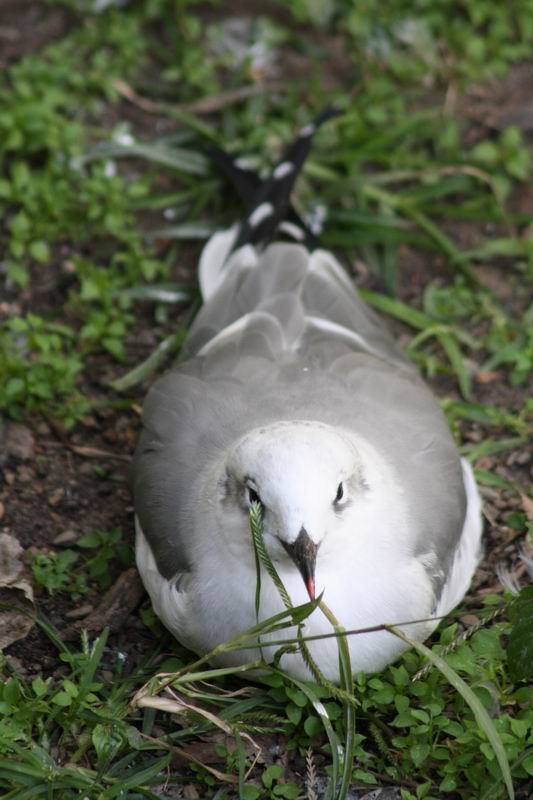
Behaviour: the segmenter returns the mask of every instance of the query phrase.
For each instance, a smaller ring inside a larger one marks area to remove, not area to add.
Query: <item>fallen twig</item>
[[[116,79],[111,83],[121,96],[147,113],[156,114],[163,114],[171,112],[187,114],[206,115],[219,111],[223,108],[243,101],[264,91],[280,91],[280,85],[266,87],[260,84],[256,84],[225,92],[187,104],[175,105],[153,101],[140,95],[128,84],[120,79]]]
[[[101,601],[94,611],[83,620],[79,620],[61,631],[61,639],[68,640],[77,638],[84,629],[91,633],[99,632],[105,627],[109,627],[111,631],[116,632],[120,630],[127,619],[143,598],[145,591],[136,568],[130,568],[121,574],[112,586],[104,595]]]

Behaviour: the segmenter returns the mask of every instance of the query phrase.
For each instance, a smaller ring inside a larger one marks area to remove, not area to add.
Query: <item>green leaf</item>
[[[287,687],[286,690],[287,695],[292,701],[296,705],[303,708],[307,705],[307,699],[305,695],[300,691],[291,687]]]
[[[293,783],[288,783],[284,784],[278,784],[273,790],[273,797],[280,797],[285,798],[288,800],[296,800],[298,797],[300,792],[298,786]]]
[[[50,699],[52,702],[62,707],[67,707],[71,705],[73,701],[73,697],[68,693],[64,691],[60,691]]]
[[[76,545],[83,548],[95,548],[101,546],[101,539],[97,533],[93,531],[80,537],[76,542]]]
[[[526,586],[511,605],[509,613],[513,626],[510,633],[507,651],[510,675],[514,681],[527,680],[533,678],[533,586]]]
[[[528,774],[529,775],[533,776],[533,754],[532,754],[526,758],[522,763],[522,765]]]
[[[257,800],[260,796],[262,792],[260,788],[256,785],[251,783],[245,783],[241,788],[239,800]]]
[[[29,251],[32,258],[39,262],[43,264],[48,262],[50,257],[50,253],[49,248],[46,242],[42,241],[33,241],[29,246]]]
[[[489,166],[493,166],[498,163],[500,155],[498,146],[491,141],[485,140],[476,145],[471,151],[471,156],[474,160]]]
[[[262,781],[266,788],[271,788],[275,780],[279,780],[282,776],[284,771],[282,766],[278,765],[271,765],[264,770],[261,777]]]
[[[320,720],[314,716],[310,716],[305,719],[304,726],[305,733],[311,738],[315,738],[321,733],[322,727]]]
[[[95,749],[99,761],[105,761],[110,760],[116,756],[122,745],[123,741],[122,737],[117,729],[116,724],[112,723],[106,725],[102,724],[98,724],[94,727],[91,735],[91,739]]]
[[[413,762],[417,768],[426,760],[431,750],[430,744],[416,744],[410,747],[410,752],[411,758]]]
[[[34,692],[37,697],[43,697],[46,693],[48,689],[48,683],[43,680],[41,676],[36,676],[32,681],[32,688]]]
[[[285,711],[288,718],[294,726],[298,725],[301,719],[302,715],[302,709],[298,706],[291,702],[292,703],[287,704]]]

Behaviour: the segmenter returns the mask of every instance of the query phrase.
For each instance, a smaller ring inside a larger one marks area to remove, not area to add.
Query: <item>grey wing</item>
[[[330,254],[319,249],[311,253],[299,244],[275,243],[259,255],[250,248],[244,248],[233,256],[222,269],[227,269],[227,275],[220,287],[199,312],[182,351],[182,358],[189,358],[201,351],[204,346],[226,329],[253,312],[266,312],[279,323],[286,349],[306,349],[307,336],[321,331],[335,338],[350,338],[352,349],[363,349],[400,367],[416,372],[379,319],[358,296],[346,273]]]

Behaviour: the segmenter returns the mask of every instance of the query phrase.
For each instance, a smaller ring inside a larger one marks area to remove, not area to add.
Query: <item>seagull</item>
[[[291,191],[308,154],[315,130],[338,111],[329,108],[301,130],[266,180],[239,165],[219,149],[211,156],[232,180],[248,209],[244,221],[210,237],[200,257],[199,280],[203,303],[176,364],[153,384],[144,403],[143,426],[132,465],[137,565],[158,617],[183,645],[201,656],[285,608],[267,571],[262,573],[258,618],[256,606],[257,568],[249,521],[251,504],[260,505],[265,547],[295,606],[321,595],[345,631],[399,624],[412,637],[422,642],[465,595],[481,555],[481,502],[470,465],[461,459],[445,419],[432,393],[379,319],[359,297],[346,271],[329,251],[323,250],[291,204]],[[376,672],[399,657],[407,645],[386,629],[347,637],[353,672]],[[309,641],[309,652],[323,674],[339,683],[338,647],[334,636]],[[298,648],[288,648],[279,661],[280,668],[297,679],[310,680],[312,676]],[[257,648],[219,653],[212,664],[235,667],[258,659]],[[305,619],[304,636],[331,634],[331,625],[318,607]],[[294,626],[260,638],[264,660],[274,660],[280,644],[268,645],[269,638],[295,639]]]

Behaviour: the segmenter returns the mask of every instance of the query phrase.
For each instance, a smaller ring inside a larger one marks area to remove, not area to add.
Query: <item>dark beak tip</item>
[[[303,526],[296,540],[291,544],[283,543],[284,548],[291,557],[301,574],[309,596],[312,602],[316,598],[315,582],[315,566],[318,547],[311,539]]]

